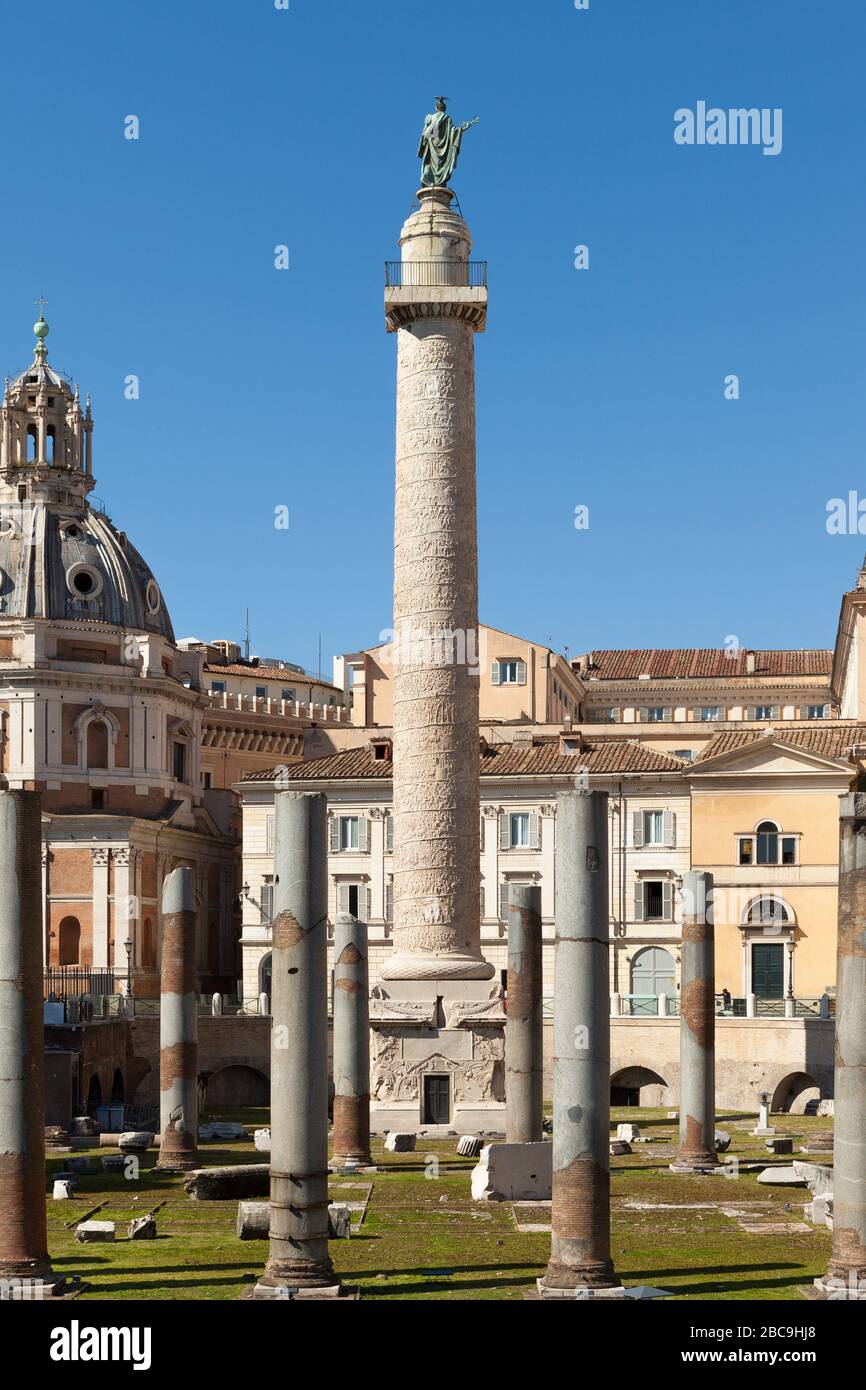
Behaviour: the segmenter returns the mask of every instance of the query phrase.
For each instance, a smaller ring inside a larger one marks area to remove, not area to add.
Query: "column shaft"
[[[334,934],[333,1060],[334,1090],[333,1115],[333,1161],[335,1166],[343,1166],[347,1160],[370,1164],[370,1058],[367,924],[348,914],[341,914],[336,917]]]
[[[160,1122],[161,1144],[157,1167],[178,1170],[194,1168],[198,1163],[198,1073],[196,971],[196,917],[193,870],[179,866],[166,877],[162,892],[162,930],[160,1004]]]
[[[551,1257],[543,1283],[549,1288],[604,1288],[618,1285],[610,1254],[609,1082],[610,1050],[608,1002],[609,972],[609,935],[607,794],[567,792],[558,796],[555,903],[556,907],[554,1041],[553,1187]]]
[[[0,790],[0,1278],[48,1279],[52,1277],[47,1246],[45,1194],[44,1105],[41,915],[41,810],[38,792]]]
[[[827,1278],[843,1283],[846,1296],[866,1295],[866,928],[866,793],[853,793],[841,799],[839,905],[838,912],[835,1070],[834,1093],[833,1243]],[[830,1286],[829,1293],[839,1292]]]
[[[541,887],[511,884],[509,890],[508,925],[507,1020],[505,1038],[506,1105],[506,1143],[526,1143],[540,1141],[543,1136],[543,1052]]]
[[[327,870],[327,797],[279,791],[275,799],[275,911],[272,960],[271,1135],[271,1212],[269,1257],[261,1286],[320,1287],[336,1283],[328,1251],[328,1203]]]
[[[680,1066],[679,1147],[672,1170],[701,1172],[717,1167],[715,1144],[715,989],[714,932],[712,921],[712,874],[690,871],[684,875],[681,967],[680,1028]]]

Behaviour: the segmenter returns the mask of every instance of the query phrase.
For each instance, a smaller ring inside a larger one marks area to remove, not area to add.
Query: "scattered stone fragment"
[[[73,1198],[74,1194],[74,1179],[67,1178],[65,1179],[55,1179],[53,1185],[52,1200],[67,1200]]]
[[[101,1165],[104,1171],[110,1172],[115,1171],[125,1172],[126,1168],[126,1159],[122,1156],[103,1156],[101,1159]]]
[[[826,1165],[808,1163],[795,1160],[792,1166],[797,1175],[803,1179],[815,1198],[832,1193],[833,1185],[833,1168]]]
[[[471,1182],[471,1194],[474,1201],[552,1200],[552,1145],[545,1140],[532,1143],[486,1145],[482,1148],[478,1163],[472,1171]]]
[[[639,1141],[641,1133],[638,1125],[631,1123],[621,1123],[617,1125],[616,1139],[631,1142]]]
[[[766,1139],[765,1147],[771,1152],[778,1155],[785,1155],[793,1153],[793,1140],[788,1137]]]
[[[268,1239],[270,1224],[270,1204],[266,1202],[241,1201],[238,1205],[236,1230],[238,1238],[245,1241]],[[349,1239],[351,1231],[351,1212],[348,1204],[342,1203],[328,1203],[328,1239]]]
[[[269,1153],[271,1148],[271,1133],[270,1128],[261,1128],[254,1131],[254,1144],[256,1149],[261,1152]]]
[[[483,1141],[480,1137],[472,1135],[464,1135],[459,1138],[457,1148],[457,1152],[460,1156],[477,1158],[479,1155],[483,1146]]]
[[[384,1146],[385,1150],[391,1152],[414,1152],[416,1147],[416,1141],[417,1137],[415,1133],[407,1133],[393,1132],[388,1134]]]
[[[730,1146],[731,1142],[731,1135],[726,1131],[716,1129],[714,1138],[715,1148],[717,1152],[726,1152]]]
[[[767,1185],[796,1186],[806,1186],[806,1179],[798,1175],[793,1165],[780,1165],[764,1169],[758,1176],[758,1182]]]
[[[188,1195],[197,1200],[219,1200],[267,1197],[270,1193],[270,1170],[266,1163],[195,1169],[184,1179],[184,1188]]]
[[[134,1219],[129,1223],[128,1236],[129,1240],[152,1240],[157,1238],[157,1228],[155,1218],[150,1213]]]
[[[130,1131],[119,1134],[117,1145],[122,1152],[145,1152],[153,1143],[155,1135],[151,1132],[142,1132]]]
[[[609,1146],[611,1156],[619,1156],[628,1154],[632,1152],[631,1146],[625,1139],[611,1139]]]
[[[79,1224],[75,1231],[75,1240],[80,1243],[114,1242],[116,1229],[115,1223],[111,1221],[87,1221]]]

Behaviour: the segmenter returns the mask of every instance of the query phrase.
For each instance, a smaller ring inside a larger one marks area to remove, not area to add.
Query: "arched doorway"
[[[773,1093],[771,1108],[773,1112],[800,1114],[814,1112],[821,1097],[820,1087],[809,1074],[801,1072],[788,1075],[779,1084]]]
[[[676,973],[674,959],[666,949],[659,947],[648,947],[639,951],[632,961],[631,976],[631,994],[657,999],[659,995],[664,994],[669,998],[674,998],[676,989]]]
[[[259,993],[265,993],[270,1000],[272,993],[272,955],[270,952],[261,959],[259,966]]]
[[[80,964],[80,946],[81,930],[80,923],[77,918],[69,916],[62,919],[60,923],[58,940],[59,962],[60,966],[73,966]]]
[[[668,1085],[664,1078],[651,1069],[637,1066],[623,1069],[613,1075],[610,1084],[610,1104],[617,1107],[630,1106],[657,1107],[669,1103]]]
[[[97,1109],[102,1103],[102,1089],[100,1080],[97,1074],[93,1073],[89,1083],[86,1108],[89,1115],[94,1115]]]
[[[119,1068],[116,1068],[114,1074],[112,1082],[111,1099],[111,1104],[119,1104],[125,1102],[125,1090],[123,1077]]]
[[[246,1065],[232,1065],[212,1073],[208,1083],[208,1106],[219,1108],[247,1106],[261,1107],[268,1106],[270,1099],[270,1088],[268,1078],[259,1069]]]

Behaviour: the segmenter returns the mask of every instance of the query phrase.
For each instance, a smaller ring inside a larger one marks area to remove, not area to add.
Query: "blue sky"
[[[863,61],[866,9],[858,0],[755,5],[754,0],[591,0],[588,12],[565,0],[471,0],[443,6],[438,27],[422,0],[293,0],[287,12],[267,0],[92,0],[85,7],[45,0],[3,13],[5,170],[0,267],[0,368],[10,374],[29,361],[36,295],[46,294],[50,359],[94,394],[96,491],[154,567],[180,635],[240,637],[249,604],[254,651],[314,666],[320,634],[324,656],[374,643],[391,620],[395,344],[382,323],[382,275],[417,185],[417,132],[435,94],[446,92],[454,119],[482,118],[466,138],[454,185],[491,279],[489,331],[477,340],[481,619],[575,653],[597,646],[721,646],[731,633],[748,647],[832,645],[841,591],[854,583],[866,537],[826,534],[827,500],[866,486]],[[783,108],[783,152],[774,158],[753,147],[680,147],[673,142],[674,111],[697,104]],[[590,246],[590,270],[573,269],[576,244]],[[274,270],[275,245],[289,245],[291,269]],[[140,140],[123,139],[124,117],[140,117]],[[124,378],[140,376],[140,400],[124,400]],[[724,400],[727,374],[740,376],[740,400]],[[590,507],[589,530],[574,529],[575,506]],[[276,506],[290,507],[289,531],[274,528]]]

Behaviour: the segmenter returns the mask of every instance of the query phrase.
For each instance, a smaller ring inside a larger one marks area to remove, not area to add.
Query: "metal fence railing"
[[[466,262],[458,260],[440,261],[389,261],[385,263],[386,288],[432,288],[439,287],[484,288],[487,284],[487,262]]]
[[[117,992],[116,977],[113,970],[76,966],[49,966],[43,970],[43,1000],[63,1001],[84,995],[112,995]]]

